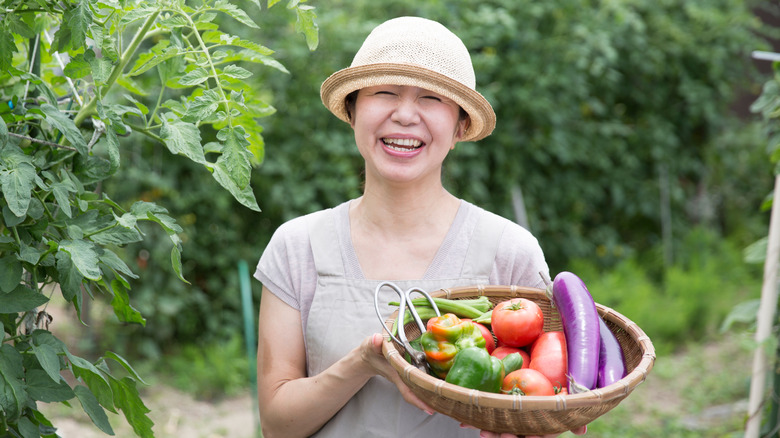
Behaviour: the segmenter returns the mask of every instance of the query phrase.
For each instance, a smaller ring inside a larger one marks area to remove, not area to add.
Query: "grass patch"
[[[243,393],[250,387],[249,360],[245,351],[243,339],[239,336],[234,336],[223,342],[213,342],[204,346],[192,345],[186,345],[164,358],[164,375],[169,385],[191,394],[202,400],[217,400]]]

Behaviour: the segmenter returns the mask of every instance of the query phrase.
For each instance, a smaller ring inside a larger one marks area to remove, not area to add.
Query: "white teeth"
[[[382,138],[383,142],[392,149],[404,151],[404,150],[415,149],[421,146],[422,142],[418,140],[412,139]]]

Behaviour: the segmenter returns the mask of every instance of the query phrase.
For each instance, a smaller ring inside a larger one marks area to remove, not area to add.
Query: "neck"
[[[458,199],[449,193],[439,184],[423,190],[419,185],[409,189],[386,187],[372,187],[367,184],[363,196],[357,199],[352,205],[350,215],[353,222],[369,229],[374,229],[399,236],[408,235],[423,231],[430,226],[438,225],[442,221],[450,223],[460,203]]]

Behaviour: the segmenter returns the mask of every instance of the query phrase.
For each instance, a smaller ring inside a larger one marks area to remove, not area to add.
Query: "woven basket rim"
[[[630,392],[645,380],[653,366],[656,356],[654,347],[650,339],[637,324],[613,309],[596,303],[599,314],[607,321],[626,331],[630,338],[637,343],[642,352],[642,358],[635,368],[620,380],[608,386],[581,393],[550,396],[523,396],[491,393],[471,389],[452,384],[427,374],[406,361],[401,353],[395,346],[388,333],[384,333],[383,351],[386,358],[406,382],[444,398],[481,407],[511,410],[540,410],[563,411],[577,408],[594,406],[611,401],[618,401],[628,396]],[[518,286],[486,285],[476,285],[451,288],[444,288],[431,293],[433,297],[454,298],[469,296],[505,296],[509,298],[524,295],[546,294],[543,289]],[[388,319],[387,323],[390,328],[397,315],[397,310]]]

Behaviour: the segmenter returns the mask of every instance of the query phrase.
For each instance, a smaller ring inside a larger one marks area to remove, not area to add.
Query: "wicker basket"
[[[611,410],[630,394],[634,388],[645,380],[655,361],[655,350],[649,337],[633,322],[610,308],[597,304],[599,313],[616,336],[623,350],[626,364],[626,377],[609,386],[578,394],[547,396],[526,396],[499,394],[478,391],[451,384],[420,371],[404,359],[404,348],[384,333],[383,354],[414,393],[432,408],[461,422],[484,430],[512,433],[518,435],[539,435],[560,433],[583,426]],[[508,286],[472,286],[438,290],[430,295],[452,299],[463,299],[487,296],[494,304],[515,297],[527,298],[539,304],[545,316],[544,331],[562,330],[560,316],[543,289]],[[407,337],[412,341],[421,335],[413,321],[405,326]],[[397,315],[396,311],[387,322],[389,328]]]

